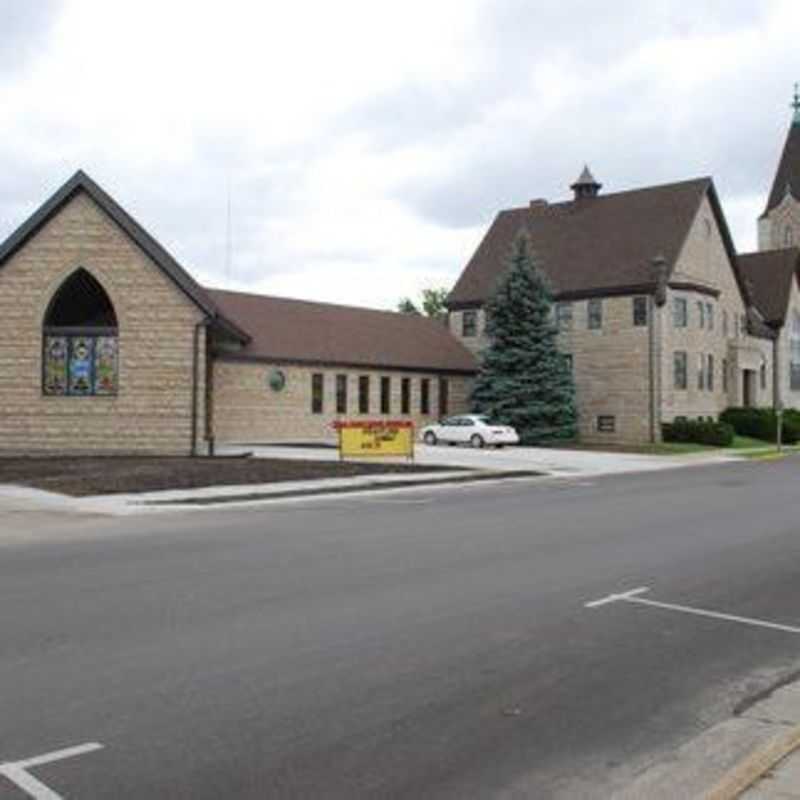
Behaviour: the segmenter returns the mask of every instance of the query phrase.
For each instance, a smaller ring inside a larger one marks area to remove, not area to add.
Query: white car
[[[438,423],[424,427],[421,431],[421,438],[427,445],[435,445],[440,442],[451,444],[468,444],[476,448],[487,446],[501,447],[508,444],[519,444],[519,436],[513,427],[496,424],[492,424],[489,418],[483,415],[460,415],[447,418]]]

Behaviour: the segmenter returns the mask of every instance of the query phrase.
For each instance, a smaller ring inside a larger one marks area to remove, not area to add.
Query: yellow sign
[[[391,456],[402,456],[414,459],[414,425],[408,421],[380,421],[335,422],[339,436],[339,445],[340,457]]]

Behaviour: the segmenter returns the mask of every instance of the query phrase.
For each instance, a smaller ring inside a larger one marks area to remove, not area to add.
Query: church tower
[[[796,84],[792,106],[794,113],[782,155],[772,186],[766,208],[758,221],[758,230],[759,250],[763,251],[800,245],[800,84]]]

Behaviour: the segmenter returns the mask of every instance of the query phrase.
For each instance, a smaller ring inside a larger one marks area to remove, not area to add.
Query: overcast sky
[[[755,218],[762,209],[789,123],[792,84],[800,78],[800,4],[795,0],[729,0],[709,1],[441,0],[294,2],[109,2],[105,0],[0,0],[0,120],[0,239],[8,234],[78,168],[84,168],[206,285],[386,308],[426,287],[452,285],[498,209],[527,203],[531,198],[563,199],[586,161],[607,192],[712,174],[740,251],[755,248]],[[228,192],[232,209],[230,267],[226,255]]]

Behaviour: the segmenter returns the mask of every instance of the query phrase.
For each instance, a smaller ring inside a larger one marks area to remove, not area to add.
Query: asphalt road
[[[16,762],[92,741],[104,749],[30,768],[37,779],[67,798],[362,798],[604,797],[672,747],[731,714],[736,705],[800,666],[800,635],[620,601],[589,610],[585,602],[643,585],[654,599],[800,627],[800,458],[781,462],[736,464],[580,481],[543,481],[287,503],[249,511],[209,511],[118,519],[3,518],[0,536],[0,762]],[[0,776],[0,798],[28,797]]]

